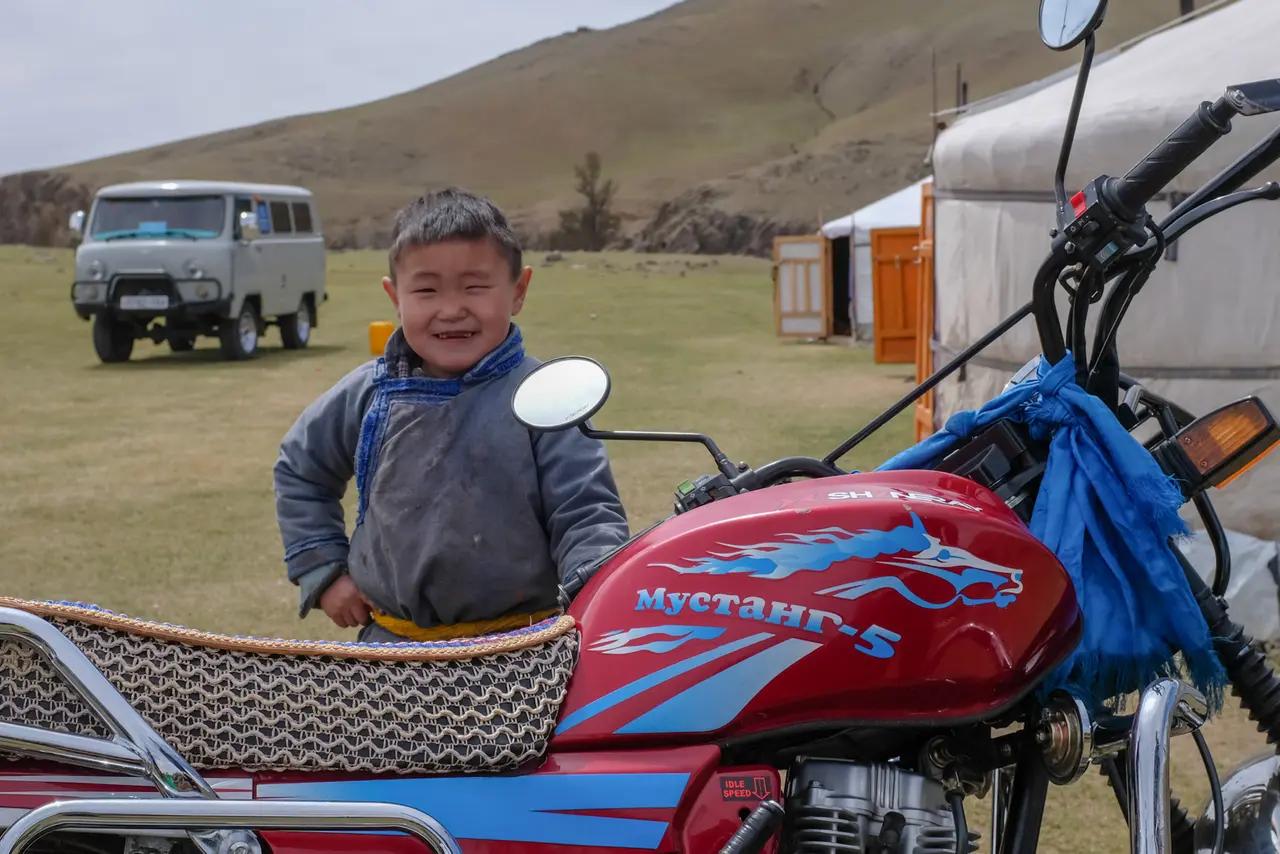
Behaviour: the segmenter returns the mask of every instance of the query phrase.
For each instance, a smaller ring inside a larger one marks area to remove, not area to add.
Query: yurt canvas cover
[[[1049,248],[1049,230],[1054,224],[1052,178],[1075,81],[1072,74],[1015,100],[961,118],[938,138],[934,156],[936,191],[936,363],[969,344],[1029,299],[1034,274]],[[1176,260],[1163,262],[1129,312],[1118,341],[1122,369],[1200,415],[1236,398],[1255,393],[1280,414],[1280,202],[1255,202],[1216,217],[1176,242]],[[1238,0],[1230,5],[1156,34],[1108,58],[1092,70],[1066,180],[1069,194],[1099,174],[1122,175],[1205,100],[1217,99],[1228,85],[1280,76],[1274,34],[1280,31],[1280,4],[1272,0]],[[951,379],[938,388],[935,413],[939,422],[958,409],[973,408],[997,394],[1011,373],[1040,351],[1033,323],[1029,318],[968,367],[961,380]],[[1228,527],[1271,540],[1280,539],[1280,462],[1268,461],[1213,497]],[[1167,189],[1189,194],[1280,124],[1276,115],[1234,119],[1232,131]],[[1149,206],[1157,221],[1171,209],[1167,193]],[[1280,178],[1280,168],[1273,167],[1250,184]]]

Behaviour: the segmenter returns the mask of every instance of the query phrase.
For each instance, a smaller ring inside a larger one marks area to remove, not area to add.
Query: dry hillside
[[[61,168],[0,179],[0,242],[58,242],[65,213],[92,188],[114,181],[178,177],[236,179],[302,184],[317,191],[330,240],[338,245],[378,245],[386,230],[389,212],[425,187],[454,182],[494,195],[535,243],[556,225],[556,210],[573,203],[572,167],[588,149],[601,153],[607,175],[618,180],[627,246],[655,250],[760,252],[776,230],[810,231],[822,217],[837,216],[921,175],[930,139],[931,53],[936,55],[940,105],[953,104],[955,67],[961,63],[973,100],[1040,77],[1077,59],[1043,49],[1034,32],[1036,0],[987,0],[961,3],[920,0],[688,0],[647,18],[605,31],[583,30],[548,39],[422,88],[352,108],[287,118]],[[1176,16],[1178,0],[1114,0],[1100,40],[1106,47]]]

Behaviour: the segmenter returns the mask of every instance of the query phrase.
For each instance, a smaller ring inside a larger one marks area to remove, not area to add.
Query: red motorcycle
[[[1096,762],[1110,778],[1131,828],[1134,852],[1274,851],[1280,796],[1268,763],[1221,785],[1200,739],[1214,791],[1213,810],[1194,824],[1169,796],[1168,743],[1178,732],[1198,735],[1209,705],[1193,687],[1170,677],[1149,683],[1130,715],[1107,714],[1070,692],[1039,690],[1043,681],[1075,648],[1084,621],[1068,572],[1026,526],[1046,467],[1047,443],[1011,420],[999,420],[944,455],[931,470],[846,474],[835,465],[845,453],[1023,318],[1034,315],[1050,365],[1068,351],[1053,299],[1059,283],[1073,284],[1068,334],[1080,354],[1088,301],[1113,279],[1080,380],[1130,430],[1150,421],[1162,432],[1146,446],[1199,510],[1218,549],[1218,573],[1211,590],[1187,567],[1187,577],[1235,690],[1272,738],[1280,735],[1280,684],[1222,604],[1230,557],[1206,493],[1275,445],[1280,429],[1261,403],[1250,398],[1198,419],[1119,374],[1114,357],[1115,329],[1167,243],[1213,214],[1248,200],[1280,198],[1280,185],[1238,190],[1280,154],[1280,130],[1155,224],[1145,203],[1229,128],[1229,119],[1280,107],[1280,80],[1239,86],[1198,112],[1122,179],[1101,177],[1068,201],[1061,180],[1104,5],[1103,0],[1041,0],[1041,36],[1054,49],[1087,44],[1057,179],[1061,223],[1027,305],[824,459],[786,458],[754,469],[732,463],[709,437],[696,434],[601,431],[588,422],[608,397],[609,375],[588,358],[554,359],[529,376],[512,401],[516,416],[533,430],[578,429],[606,439],[701,442],[719,470],[678,487],[675,513],[564,584],[567,614],[506,635],[429,644],[358,645],[231,638],[136,621],[84,605],[0,601],[0,722],[0,787],[0,854],[21,851],[133,854],[377,851],[609,851],[968,852],[978,847],[965,816],[965,798],[991,793],[994,853],[1035,851],[1049,782],[1070,784]]]

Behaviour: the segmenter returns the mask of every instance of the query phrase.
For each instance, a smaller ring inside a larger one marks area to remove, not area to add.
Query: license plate
[[[169,297],[165,295],[126,295],[119,298],[120,309],[129,310],[166,310],[169,306]]]

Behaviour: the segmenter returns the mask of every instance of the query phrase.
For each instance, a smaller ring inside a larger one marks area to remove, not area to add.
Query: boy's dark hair
[[[394,281],[396,262],[406,248],[433,244],[453,239],[478,240],[489,238],[495,242],[509,263],[513,279],[520,275],[522,268],[522,251],[518,240],[501,210],[489,199],[456,187],[425,193],[407,205],[397,213],[391,236],[391,247],[389,253],[390,276]]]

